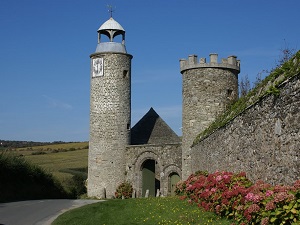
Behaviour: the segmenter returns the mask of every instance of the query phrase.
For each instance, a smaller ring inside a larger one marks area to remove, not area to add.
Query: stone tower
[[[95,53],[90,55],[91,61],[91,79],[90,102],[90,132],[88,170],[88,196],[95,196],[101,198],[110,198],[113,196],[117,186],[125,180],[125,146],[130,144],[131,110],[131,63],[132,55],[127,54],[125,43],[125,31],[121,25],[111,17],[111,18],[101,25],[98,31],[98,44]],[[104,42],[102,37],[106,38]],[[119,42],[114,40],[120,40]]]
[[[183,83],[182,96],[183,100],[182,119],[182,179],[185,179],[193,172],[191,168],[191,146],[196,136],[207,128],[215,119],[218,114],[222,113],[231,102],[237,100],[238,96],[238,75],[240,71],[240,62],[236,58],[236,56],[230,56],[226,59],[222,59],[222,63],[218,63],[218,54],[210,54],[210,62],[207,63],[205,58],[201,58],[199,62],[196,55],[190,55],[187,60],[182,58],[180,61],[180,70],[182,74]]]

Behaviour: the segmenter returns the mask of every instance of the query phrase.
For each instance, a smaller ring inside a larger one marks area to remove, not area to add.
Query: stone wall
[[[250,179],[254,181],[260,179],[273,184],[292,184],[295,180],[300,179],[300,115],[299,111],[300,105],[300,75],[299,75],[280,85],[280,96],[270,95],[250,107],[225,126],[220,128],[216,131],[192,147],[192,168],[193,172],[200,170],[206,170],[210,172],[219,171],[223,170],[236,172],[245,171]]]
[[[181,153],[182,155],[181,147],[181,143],[176,144],[149,145],[135,145],[127,146],[125,155],[126,165],[126,180],[134,185],[132,186],[136,191],[137,197],[141,197],[142,193],[142,166],[145,161],[149,159],[154,160],[157,162],[155,170],[156,177],[160,182],[160,189],[163,196],[167,196],[170,191],[168,186],[169,182],[169,174],[176,172],[181,178]]]

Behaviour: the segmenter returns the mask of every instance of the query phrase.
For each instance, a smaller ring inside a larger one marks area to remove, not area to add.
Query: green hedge
[[[28,162],[22,157],[18,157],[11,154],[7,152],[0,152],[0,202],[16,201],[21,200],[52,198],[64,198],[69,197],[59,182],[53,178],[52,174],[46,172],[41,168]]]

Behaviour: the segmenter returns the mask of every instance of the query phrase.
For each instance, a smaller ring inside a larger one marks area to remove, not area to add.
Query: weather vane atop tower
[[[114,10],[112,5],[107,5],[108,9],[109,14],[110,12],[110,16],[111,18],[114,11],[115,13],[115,8]]]

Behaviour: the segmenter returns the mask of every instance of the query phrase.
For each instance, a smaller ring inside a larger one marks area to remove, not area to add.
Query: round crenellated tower
[[[91,61],[91,79],[90,102],[90,133],[89,148],[88,171],[88,184],[87,188],[88,196],[94,196],[100,198],[111,198],[114,194],[118,185],[125,180],[125,146],[130,144],[131,110],[131,63],[132,55],[127,54],[125,43],[125,31],[121,25],[111,17],[111,18],[101,25],[98,31],[98,44],[95,53],[90,55]],[[107,37],[109,41],[104,42],[103,36]],[[121,36],[121,38],[115,39],[117,36]],[[122,40],[118,42],[114,40]]]
[[[193,172],[191,168],[191,146],[196,136],[207,128],[216,118],[216,116],[222,113],[230,103],[238,99],[238,75],[240,71],[240,61],[234,56],[230,56],[226,59],[222,59],[222,63],[218,63],[218,54],[210,54],[210,62],[207,63],[205,58],[201,58],[198,63],[197,55],[190,55],[187,60],[182,58],[180,61],[180,69],[182,76],[183,83],[182,88],[183,107],[182,112],[182,175],[182,179],[185,179]]]

